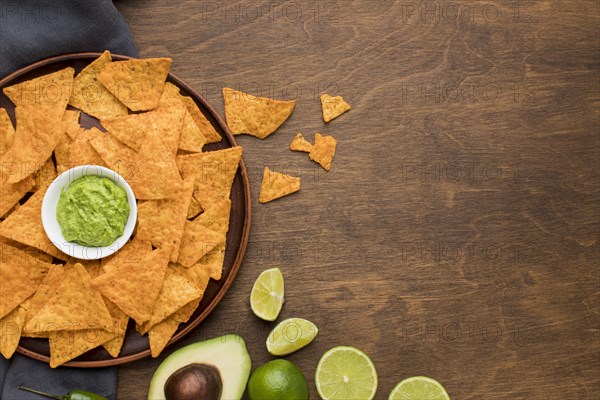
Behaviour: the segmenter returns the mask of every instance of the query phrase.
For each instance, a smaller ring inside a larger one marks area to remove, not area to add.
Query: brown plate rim
[[[208,317],[230,288],[241,266],[249,238],[251,222],[251,200],[250,185],[243,155],[239,166],[244,189],[244,197],[246,213],[244,221],[240,246],[230,272],[221,289],[199,316],[172,337],[165,348],[171,346],[193,330]],[[8,75],[0,80],[0,87],[21,76],[36,69],[49,64],[76,59],[98,57],[103,53],[97,52],[78,52],[54,56],[39,61],[19,69]],[[178,86],[182,87],[206,108],[213,116],[233,146],[239,146],[224,120],[208,100],[175,74],[169,71],[169,78],[176,82]],[[69,361],[61,366],[67,367],[96,368],[119,365],[150,357],[150,348],[141,352],[108,360],[84,361]],[[24,348],[19,345],[16,351],[31,358],[48,363],[49,357]],[[137,59],[133,57],[111,53],[112,58],[120,60]]]

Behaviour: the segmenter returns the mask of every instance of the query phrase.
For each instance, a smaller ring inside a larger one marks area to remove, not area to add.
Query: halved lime
[[[424,376],[414,376],[406,379],[400,382],[392,391],[389,396],[388,400],[450,400],[450,398],[443,386],[435,380]]]
[[[376,369],[368,356],[361,351],[353,347],[345,346],[339,346],[331,349],[322,356],[318,364],[315,375],[315,381],[318,393],[323,400],[370,400],[374,398],[377,388],[378,381]]]
[[[261,273],[255,282],[251,292],[250,300],[251,308],[255,315],[264,320],[273,321],[278,317],[284,302],[284,282],[282,274],[278,267],[266,270]]]
[[[266,342],[266,346],[269,353],[276,356],[283,356],[294,352],[308,345],[318,335],[318,329],[315,324],[307,320],[300,318],[289,318],[279,323],[270,333]]]

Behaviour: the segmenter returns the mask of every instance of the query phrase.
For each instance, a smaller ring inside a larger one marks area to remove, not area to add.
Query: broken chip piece
[[[302,134],[301,133],[297,133],[297,134],[293,140],[290,145],[290,150],[310,153],[311,149],[312,151],[313,146],[310,142],[306,141]]]
[[[336,118],[345,112],[351,109],[351,106],[343,100],[342,96],[337,96],[333,97],[328,94],[322,94],[320,97],[322,108],[323,118],[326,123]]]
[[[234,135],[244,134],[249,134],[257,137],[263,139],[276,131],[278,127],[284,123],[294,110],[296,102],[292,100],[288,101],[283,101],[262,97],[258,97],[229,88],[225,87],[223,91],[224,105],[227,124]]]
[[[337,143],[333,136],[324,136],[319,133],[315,133],[315,141],[312,149],[309,154],[310,159],[318,163],[326,170],[330,170],[333,158],[335,154]]]
[[[263,172],[263,179],[259,199],[259,203],[265,203],[290,194],[300,190],[300,178],[295,177],[277,172],[273,172],[266,166]]]

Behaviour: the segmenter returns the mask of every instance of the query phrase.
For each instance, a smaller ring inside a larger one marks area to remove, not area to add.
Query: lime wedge
[[[284,302],[284,282],[282,274],[278,267],[266,270],[261,273],[255,282],[251,292],[250,299],[251,308],[255,315],[264,320],[273,321],[278,317]]]
[[[388,400],[450,400],[450,398],[446,391],[440,383],[433,379],[422,376],[414,376],[406,379],[400,382],[392,391],[389,396]]]
[[[320,396],[323,400],[370,400],[374,398],[377,388],[378,380],[376,370],[372,362],[366,354],[356,348],[347,346],[339,346],[331,349],[322,356],[318,364],[315,375],[315,381],[318,392]]]
[[[279,323],[270,333],[266,342],[266,346],[269,353],[276,356],[284,356],[294,352],[308,345],[318,335],[318,329],[315,324],[307,320],[300,318],[289,318]]]

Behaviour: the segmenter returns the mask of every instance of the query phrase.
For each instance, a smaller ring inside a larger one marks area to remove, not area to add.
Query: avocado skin
[[[192,364],[206,364],[214,367],[218,370],[222,380],[222,392],[219,400],[241,400],[251,371],[251,360],[246,348],[244,339],[234,334],[230,334],[205,341],[194,343],[177,350],[166,358],[159,366],[155,372],[151,381],[148,393],[148,400],[166,400],[165,385],[171,375],[185,366]]]

